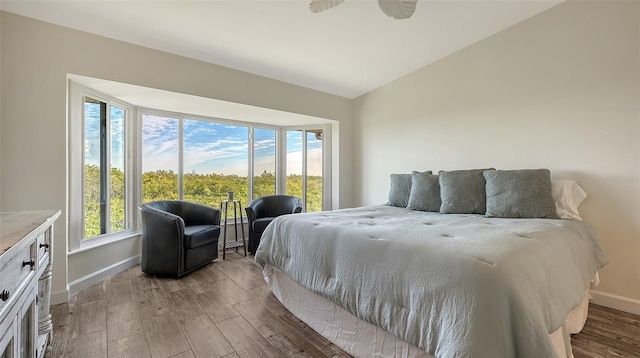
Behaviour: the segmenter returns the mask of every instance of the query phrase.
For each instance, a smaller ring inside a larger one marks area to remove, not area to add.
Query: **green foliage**
[[[110,228],[111,232],[119,231],[125,229],[125,192],[124,173],[120,170],[116,168],[111,168],[110,175]]]
[[[184,185],[183,200],[198,203],[209,206],[219,208],[221,201],[228,198],[227,192],[234,191],[234,199],[239,199],[243,205],[247,205],[248,193],[248,178],[235,175],[207,174],[201,174],[191,173],[189,174],[184,174]],[[160,197],[156,197],[152,198],[145,195],[145,188],[143,188],[143,202],[165,199]],[[229,217],[235,217],[230,211]],[[148,173],[143,173],[143,177]]]
[[[276,179],[274,173],[270,173],[265,170],[261,175],[254,177],[254,197],[259,197],[269,195],[274,195],[276,192]]]
[[[244,208],[249,202],[248,193],[248,178],[235,175],[207,174],[188,173],[183,175],[183,200],[219,208],[221,201],[227,199],[227,192],[234,191],[234,199],[239,199]],[[94,165],[85,165],[85,197],[84,202],[85,238],[93,237],[100,234],[100,168]],[[158,200],[179,200],[179,187],[178,174],[172,171],[159,170],[142,174],[142,203]],[[111,168],[110,175],[111,186],[110,205],[110,228],[112,232],[125,229],[125,196],[124,173],[116,168]],[[313,212],[322,211],[322,176],[309,176],[307,180],[307,212]],[[275,174],[264,171],[261,175],[254,177],[254,197],[276,194]],[[289,175],[286,180],[287,194],[302,197],[302,175]],[[229,212],[229,218],[234,217],[234,213]]]
[[[85,238],[93,237],[100,234],[100,169],[94,165],[85,165],[84,172],[84,206]]]

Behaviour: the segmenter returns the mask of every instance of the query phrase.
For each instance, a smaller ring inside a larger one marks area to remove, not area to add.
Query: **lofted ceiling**
[[[2,10],[87,32],[204,61],[325,92],[348,98],[355,98],[400,77],[524,20],[560,3],[562,1],[528,0],[470,1],[452,0],[419,0],[414,14],[410,19],[395,20],[383,14],[375,0],[347,0],[338,7],[316,14],[310,13],[308,0],[235,0],[231,1],[205,0],[196,1],[178,0],[97,1],[93,0],[64,1],[2,0],[0,6]]]

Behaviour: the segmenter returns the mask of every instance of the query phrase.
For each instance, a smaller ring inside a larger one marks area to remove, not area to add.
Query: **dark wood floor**
[[[52,309],[54,332],[51,351],[46,357],[69,357],[88,358],[111,357],[181,357],[248,357],[350,357],[309,328],[286,310],[271,293],[262,279],[261,270],[252,263],[253,256],[243,257],[230,250],[225,261],[220,259],[180,280],[161,278],[143,274],[137,266],[99,283],[73,296],[68,304],[54,305]],[[640,357],[640,317],[592,304],[584,331],[573,337],[572,342],[575,358],[590,357],[606,358],[619,357]]]

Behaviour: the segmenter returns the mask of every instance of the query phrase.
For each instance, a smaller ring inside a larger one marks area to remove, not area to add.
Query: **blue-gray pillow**
[[[441,204],[439,180],[437,175],[435,175],[428,173],[422,173],[415,171],[411,173],[412,183],[407,209],[434,212],[439,212]]]
[[[512,218],[558,218],[554,201],[552,196],[551,187],[550,171],[546,169],[527,169],[523,170],[486,170],[483,174],[486,181],[486,217]]]
[[[440,171],[438,176],[439,180],[442,203],[440,209],[440,213],[447,214],[486,214],[486,206],[485,181],[483,173],[486,169],[472,169],[470,170]]]
[[[412,174],[390,174],[390,188],[388,196],[388,205],[393,206],[407,208],[412,184]],[[427,171],[426,173],[431,174],[433,171]]]

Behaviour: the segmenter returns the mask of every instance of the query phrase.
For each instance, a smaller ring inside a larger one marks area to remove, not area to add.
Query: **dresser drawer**
[[[14,258],[10,260],[8,264],[1,268],[2,275],[0,275],[0,293],[4,296],[0,301],[0,312],[4,305],[11,301],[19,294],[18,289],[22,289],[23,284],[30,278],[30,274],[35,265],[25,264],[31,262],[36,263],[35,259],[32,255],[32,246],[28,246],[19,252]]]
[[[46,266],[49,262],[42,262],[43,258],[47,258],[47,259],[51,256],[46,254],[50,251],[51,245],[48,237],[45,233],[41,233],[43,234],[39,235],[36,241],[37,258],[36,261],[40,262],[40,265]]]

